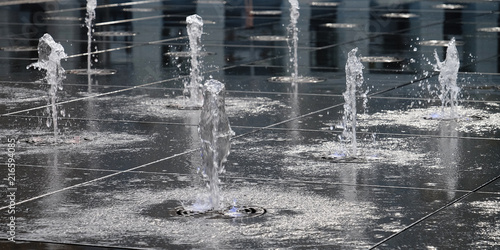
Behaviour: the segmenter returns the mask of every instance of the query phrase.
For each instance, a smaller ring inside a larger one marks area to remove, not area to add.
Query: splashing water
[[[230,142],[231,136],[235,134],[231,129],[227,115],[225,111],[225,100],[224,96],[225,88],[224,84],[216,80],[211,79],[207,81],[203,87],[204,102],[202,108],[199,126],[199,134],[202,144],[202,162],[207,183],[210,193],[209,203],[212,208],[218,210],[222,209],[222,198],[220,194],[219,180],[219,176],[224,170],[223,164],[226,160],[230,150]]]
[[[299,83],[317,83],[325,81],[327,79],[309,76],[300,76],[298,70],[298,39],[299,30],[297,26],[298,20],[300,16],[299,9],[300,9],[299,5],[298,0],[288,0],[290,5],[290,22],[287,28],[287,35],[286,39],[290,56],[289,63],[287,67],[287,72],[289,72],[291,76],[286,76],[272,77],[268,78],[268,82],[290,83],[294,86]]]
[[[298,19],[300,15],[299,10],[299,5],[298,0],[289,0],[290,6],[290,22],[287,28],[288,38],[289,52],[293,55],[290,59],[292,70],[291,76],[292,78],[292,84],[296,84],[298,80],[298,30],[297,25]]]
[[[88,83],[90,89],[91,83],[91,65],[92,67],[91,58],[91,51],[92,29],[92,23],[96,16],[95,9],[97,5],[97,1],[95,0],[87,0],[86,11],[87,9],[87,15],[85,19],[85,23],[88,30],[87,33],[87,39],[88,37],[87,44],[87,69]]]
[[[184,95],[189,96],[186,106],[195,106],[200,107],[203,103],[203,94],[201,90],[203,78],[201,74],[201,63],[200,57],[202,48],[201,41],[201,36],[203,32],[203,22],[202,18],[198,15],[194,14],[189,16],[186,18],[189,41],[191,64],[190,79],[189,83],[185,83],[184,90]]]
[[[46,33],[39,39],[38,52],[39,57],[38,61],[27,66],[27,68],[33,67],[39,70],[45,70],[46,74],[44,81],[50,85],[49,92],[49,98],[48,102],[50,106],[46,108],[51,118],[47,119],[47,127],[53,126],[54,136],[54,141],[57,142],[58,136],[57,113],[57,108],[56,104],[57,98],[57,91],[62,89],[62,82],[65,78],[65,72],[61,65],[61,59],[67,58],[67,56],[62,45],[54,41],[50,35]]]
[[[343,94],[345,102],[344,105],[343,124],[342,141],[351,143],[351,150],[347,154],[348,156],[355,157],[357,154],[356,127],[356,117],[357,113],[356,106],[356,89],[362,86],[364,80],[362,71],[364,67],[356,55],[358,48],[355,48],[349,52],[345,70],[346,72],[346,90]]]
[[[441,101],[442,105],[441,110],[441,115],[442,119],[454,119],[458,118],[457,108],[458,104],[458,96],[460,89],[457,85],[457,80],[458,72],[460,65],[459,57],[457,49],[455,43],[455,38],[453,38],[449,41],[446,53],[446,58],[444,61],[440,61],[439,57],[435,49],[434,54],[436,60],[436,64],[434,66],[434,70],[441,71],[438,78],[440,85],[440,92],[439,97]],[[449,112],[446,112],[447,107],[449,107]]]

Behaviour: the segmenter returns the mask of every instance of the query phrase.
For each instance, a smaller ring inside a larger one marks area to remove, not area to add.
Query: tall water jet
[[[363,83],[364,79],[362,70],[364,68],[360,60],[356,55],[358,48],[355,48],[348,53],[348,57],[345,68],[346,74],[346,90],[343,95],[345,101],[344,105],[343,124],[342,140],[347,143],[350,142],[351,147],[350,152],[348,149],[347,156],[356,157],[357,153],[356,128],[357,123],[356,118],[357,113],[356,104],[356,89],[361,87]]]
[[[71,69],[66,71],[67,74],[73,74],[82,76],[86,75],[88,80],[88,91],[90,94],[91,90],[92,80],[92,75],[114,75],[117,71],[113,69],[95,69],[97,68],[92,69],[92,42],[94,33],[93,22],[96,18],[96,14],[95,10],[97,6],[97,0],[87,0],[86,8],[87,12],[85,19],[85,25],[87,28],[87,67],[80,69]],[[94,53],[94,61],[97,62],[96,56]],[[97,47],[95,47],[97,53]]]
[[[299,10],[299,5],[298,0],[289,0],[290,6],[290,22],[287,28],[289,48],[289,51],[292,55],[290,59],[291,67],[291,71],[292,84],[296,84],[298,80],[298,30],[297,25],[298,19],[300,15]]]
[[[38,61],[27,66],[27,68],[33,67],[39,70],[45,70],[46,74],[44,80],[50,87],[48,92],[49,96],[47,111],[49,113],[49,117],[46,123],[48,127],[53,126],[54,140],[56,143],[58,139],[58,131],[57,118],[58,114],[56,105],[57,99],[57,91],[62,89],[62,82],[65,78],[65,72],[61,65],[61,60],[67,57],[63,47],[60,43],[55,42],[51,36],[46,33],[39,39],[38,52],[39,57]]]
[[[92,64],[91,59],[91,52],[92,32],[93,28],[92,27],[93,20],[94,20],[96,15],[95,10],[95,9],[97,5],[97,1],[95,0],[87,0],[86,11],[87,9],[87,15],[85,19],[85,23],[87,28],[87,73],[89,90],[90,92],[91,82],[91,68]]]
[[[224,84],[216,80],[211,79],[207,81],[203,87],[203,92],[204,100],[201,112],[199,127],[199,134],[202,144],[202,164],[204,171],[204,175],[206,179],[210,194],[209,203],[210,208],[217,210],[222,209],[222,201],[219,184],[219,175],[225,170],[223,165],[226,160],[230,150],[230,140],[234,133],[231,129],[227,115],[225,111],[225,88]]]
[[[457,105],[458,107],[458,95],[460,91],[460,87],[457,86],[457,80],[458,72],[460,65],[459,57],[455,42],[455,38],[453,38],[449,41],[446,53],[446,57],[444,61],[440,61],[439,57],[435,49],[434,54],[436,60],[436,64],[434,66],[434,70],[440,71],[438,79],[440,86],[440,92],[439,97],[441,101],[441,119],[454,119],[458,118]],[[449,106],[449,112],[446,112],[446,110]]]
[[[202,82],[203,78],[201,74],[201,63],[200,57],[202,48],[201,41],[201,36],[203,32],[203,22],[202,18],[198,15],[194,14],[187,17],[186,19],[187,27],[187,31],[189,39],[190,57],[191,68],[190,73],[190,78],[189,82],[185,82],[184,87],[184,95],[189,97],[186,104],[187,107],[200,107],[203,103]]]
[[[299,5],[298,0],[288,0],[290,7],[290,21],[287,27],[287,35],[286,39],[288,46],[290,57],[287,72],[290,72],[290,76],[285,76],[271,77],[267,80],[271,82],[288,83],[292,83],[292,86],[298,83],[316,83],[325,81],[326,79],[322,78],[307,76],[299,76],[298,67],[298,39],[299,30],[297,26],[300,15],[299,10],[300,9]]]

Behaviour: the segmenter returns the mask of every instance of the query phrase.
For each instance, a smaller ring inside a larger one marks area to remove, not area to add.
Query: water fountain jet
[[[67,73],[69,74],[82,75],[86,75],[88,79],[88,91],[91,92],[92,79],[91,75],[112,75],[116,73],[116,70],[110,69],[91,69],[92,63],[92,51],[91,47],[92,43],[93,25],[96,15],[95,10],[97,6],[97,0],[87,0],[86,8],[87,12],[85,19],[85,24],[87,28],[87,67],[84,69],[76,69],[68,70]]]
[[[345,102],[344,106],[343,123],[342,121],[343,129],[342,135],[341,137],[344,142],[350,142],[350,149],[346,155],[350,157],[357,157],[357,150],[356,129],[357,121],[356,117],[357,113],[356,104],[356,89],[361,87],[364,81],[362,69],[364,68],[360,60],[356,55],[358,48],[355,48],[348,53],[348,57],[345,68],[346,74],[346,90],[343,94]]]
[[[49,94],[49,98],[48,102],[50,106],[47,109],[47,113],[50,113],[46,123],[48,127],[53,126],[54,142],[58,142],[58,124],[57,120],[58,115],[56,101],[57,103],[57,91],[62,89],[62,82],[65,78],[65,72],[61,65],[61,59],[68,58],[63,47],[60,43],[55,42],[53,38],[47,33],[39,39],[38,52],[39,57],[38,61],[27,66],[27,68],[33,67],[39,70],[45,70],[46,74],[44,81],[50,86],[48,94]]]
[[[198,15],[194,14],[187,17],[186,20],[187,25],[187,29],[189,40],[190,56],[191,60],[190,61],[191,65],[190,78],[189,82],[185,82],[184,91],[184,95],[189,97],[188,98],[186,103],[186,107],[201,107],[203,103],[203,94],[201,90],[201,82],[203,81],[203,77],[201,74],[201,63],[200,59],[202,47],[201,42],[201,36],[203,32],[203,19]]]
[[[458,95],[460,91],[460,87],[457,86],[457,80],[458,72],[460,65],[459,57],[457,49],[455,43],[455,38],[453,38],[449,41],[446,53],[446,58],[444,61],[440,61],[439,57],[436,50],[434,52],[434,56],[436,60],[436,64],[434,65],[434,69],[440,72],[438,77],[440,88],[439,98],[441,101],[441,110],[440,119],[456,119],[460,117],[457,111],[458,103]]]
[[[325,81],[325,79],[321,78],[305,76],[299,76],[298,69],[298,35],[299,31],[297,27],[298,20],[300,16],[299,8],[300,8],[298,0],[288,0],[290,7],[290,22],[287,28],[287,40],[289,52],[291,56],[290,59],[290,63],[291,65],[289,71],[291,71],[291,76],[269,77],[268,82],[291,83],[294,85],[298,83],[316,83]]]
[[[225,88],[224,84],[216,80],[211,79],[206,82],[203,88],[204,101],[200,116],[199,133],[202,144],[202,162],[210,194],[209,203],[210,207],[219,211],[222,207],[219,183],[219,174],[225,170],[223,165],[226,160],[230,150],[230,141],[231,137],[234,133],[231,129],[227,115],[225,111],[225,100],[224,96]]]
[[[225,219],[232,218],[253,217],[262,215],[266,213],[266,209],[256,206],[236,205],[236,200],[234,200],[233,205],[228,207],[224,206],[220,188],[220,182],[219,175],[224,172],[224,164],[230,151],[230,142],[231,138],[234,134],[229,123],[228,117],[225,111],[225,88],[224,84],[216,80],[210,79],[203,86],[203,95],[204,99],[199,122],[198,132],[201,140],[202,164],[202,172],[209,191],[208,198],[199,200],[192,205],[176,207],[170,211],[170,216],[193,217],[220,218]]]
[[[87,27],[87,66],[88,84],[90,90],[91,82],[91,51],[92,29],[92,24],[95,17],[96,16],[95,9],[97,5],[97,1],[95,0],[87,0],[86,11],[87,9],[87,15],[85,19],[85,23]]]
[[[300,15],[299,10],[299,5],[298,0],[289,0],[290,6],[290,23],[287,29],[290,39],[291,46],[289,46],[289,51],[293,57],[291,58],[292,68],[293,72],[291,74],[292,80],[292,84],[296,84],[298,80],[298,30],[297,25],[298,19]]]

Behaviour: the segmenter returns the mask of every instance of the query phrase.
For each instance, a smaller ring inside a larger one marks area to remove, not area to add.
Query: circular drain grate
[[[195,211],[186,209],[183,207],[176,207],[174,210],[174,216],[188,217],[195,216],[204,215],[204,214],[212,212],[212,210],[201,212],[203,211]]]
[[[226,219],[227,218],[231,218],[250,217],[254,217],[262,215],[266,213],[266,209],[262,208],[263,207],[249,206],[242,206],[240,207],[231,207],[223,211],[222,212]]]
[[[183,207],[178,207],[174,208],[173,212],[173,216],[178,217],[202,217],[212,219],[222,219],[241,218],[245,218],[256,217],[264,214],[267,212],[264,208],[256,206],[241,206],[239,207],[229,207],[221,211],[214,210],[202,211],[195,211],[187,209]]]

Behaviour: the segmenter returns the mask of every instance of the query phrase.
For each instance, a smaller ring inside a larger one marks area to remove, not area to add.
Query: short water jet
[[[364,79],[362,70],[364,68],[360,60],[356,54],[359,48],[355,48],[348,53],[348,57],[345,69],[346,73],[346,90],[343,95],[345,101],[344,106],[343,122],[342,120],[343,131],[341,136],[341,140],[346,143],[350,143],[350,148],[345,155],[348,157],[357,157],[357,149],[356,130],[357,122],[356,115],[357,117],[356,100],[356,89],[361,87],[363,83]]]
[[[231,129],[227,115],[225,111],[225,88],[224,84],[216,80],[211,79],[206,82],[203,88],[204,101],[200,117],[199,134],[202,144],[202,166],[204,175],[207,180],[207,184],[210,193],[209,206],[216,210],[222,209],[222,201],[219,184],[219,174],[223,173],[224,169],[223,165],[226,160],[230,150],[230,140],[234,133]]]
[[[357,147],[358,145],[356,136],[357,122],[357,98],[356,94],[358,93],[363,99],[363,108],[366,112],[368,99],[367,97],[368,89],[362,92],[363,81],[364,83],[363,71],[364,67],[360,60],[361,58],[356,55],[358,48],[354,48],[348,53],[348,57],[345,68],[346,76],[346,90],[343,92],[344,102],[343,106],[344,110],[342,120],[340,124],[334,126],[330,126],[330,130],[334,130],[334,128],[342,129],[342,131],[338,138],[339,143],[334,143],[335,147],[328,147],[329,152],[327,156],[321,156],[321,159],[329,160],[333,162],[354,163],[361,163],[369,161],[377,161],[380,157],[368,156],[359,157]],[[375,137],[372,135],[373,142]]]
[[[231,128],[225,109],[225,88],[224,84],[217,80],[209,79],[203,86],[203,95],[204,99],[200,117],[198,131],[201,142],[202,162],[202,166],[201,170],[209,191],[208,198],[204,200],[198,200],[193,205],[176,207],[169,212],[172,217],[201,217],[213,219],[221,218],[224,219],[230,218],[253,217],[265,214],[266,210],[264,208],[256,206],[237,206],[235,201],[233,206],[228,207],[224,205],[223,198],[220,191],[220,182],[219,175],[224,172],[224,164],[230,152],[230,141],[234,133]]]
[[[39,39],[38,52],[39,57],[38,61],[27,66],[27,68],[33,67],[39,70],[45,70],[46,74],[44,81],[50,86],[48,94],[49,94],[49,98],[47,110],[49,117],[46,123],[48,127],[53,126],[54,142],[58,142],[58,115],[56,101],[57,103],[57,91],[62,89],[62,82],[65,78],[65,72],[61,65],[61,59],[67,58],[67,56],[62,45],[54,41],[50,35],[46,33]]]
[[[438,118],[443,119],[456,119],[460,117],[457,111],[458,103],[458,97],[460,89],[457,85],[458,72],[460,65],[459,57],[457,49],[455,45],[455,40],[456,39],[452,38],[449,43],[446,52],[446,58],[444,61],[440,61],[439,57],[436,50],[434,52],[434,56],[436,60],[434,67],[435,71],[440,71],[438,79],[440,86],[439,98],[441,101],[441,114],[438,115]]]

